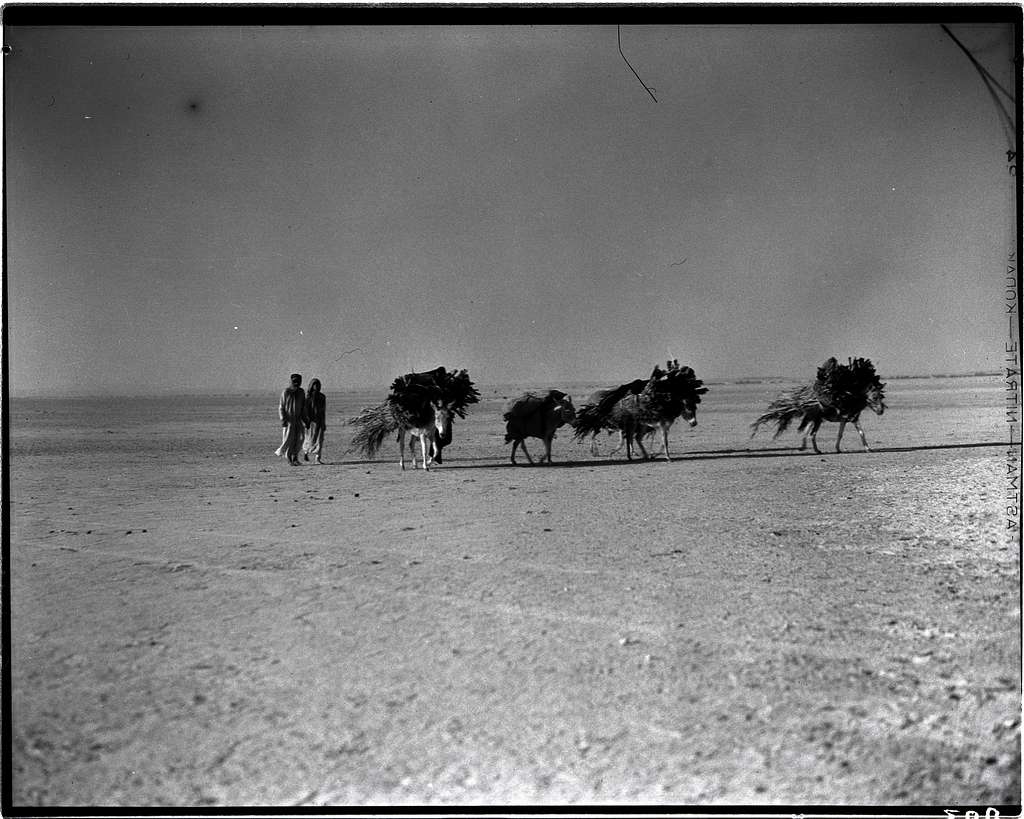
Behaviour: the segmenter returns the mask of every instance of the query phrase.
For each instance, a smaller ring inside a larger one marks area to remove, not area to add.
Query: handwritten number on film
[[[988,807],[983,815],[988,819],[997,819],[1000,815],[998,810],[992,807]],[[974,810],[968,810],[964,815],[965,819],[980,819],[980,814]],[[944,812],[947,816],[952,817],[958,816],[957,810],[945,809]]]
[[[1016,166],[1015,162],[1016,156],[1016,152],[1009,149],[1006,153],[1007,157],[1007,161],[1009,164],[1008,171],[1010,175],[1016,175]]]

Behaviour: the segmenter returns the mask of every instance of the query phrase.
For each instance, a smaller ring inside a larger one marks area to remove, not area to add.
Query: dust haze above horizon
[[[439,366],[468,368],[476,383],[617,383],[646,375],[653,365],[674,356],[706,379],[807,374],[829,355],[870,357],[884,375],[998,371],[1007,335],[1003,298],[1006,255],[1015,239],[1014,186],[1007,165],[1008,132],[978,72],[936,21],[893,25],[623,25],[621,48],[653,99],[619,54],[616,26],[301,26],[5,27],[5,59],[9,385],[12,394],[280,390],[292,370],[322,380],[326,390],[385,384],[401,373]],[[1004,88],[1015,89],[1012,25],[958,23],[949,27]]]

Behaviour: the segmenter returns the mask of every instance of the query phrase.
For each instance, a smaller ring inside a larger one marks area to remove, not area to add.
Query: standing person
[[[310,453],[314,453],[316,464],[324,464],[321,458],[323,448],[326,414],[326,399],[321,390],[321,381],[315,378],[310,383],[308,393],[306,397],[305,412],[306,434],[303,448],[305,461],[309,460]]]
[[[282,426],[282,443],[275,453],[279,458],[283,453],[287,456],[290,465],[300,465],[298,456],[301,449],[303,438],[303,420],[305,404],[305,393],[301,386],[302,378],[301,374],[291,374],[291,385],[282,391],[279,407],[279,415]]]

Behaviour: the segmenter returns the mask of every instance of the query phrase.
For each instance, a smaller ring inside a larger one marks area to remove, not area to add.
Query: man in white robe
[[[290,465],[300,465],[299,457],[302,447],[304,432],[305,393],[301,386],[302,378],[301,374],[291,374],[291,385],[282,392],[279,407],[279,416],[282,427],[282,444],[275,452],[276,456],[286,455]]]

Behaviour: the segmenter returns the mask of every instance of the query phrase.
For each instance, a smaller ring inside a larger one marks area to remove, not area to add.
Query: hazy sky
[[[438,366],[467,367],[477,384],[631,380],[672,355],[703,376],[810,375],[826,356],[870,356],[884,374],[998,369],[1007,332],[1002,304],[1004,263],[1015,225],[1006,130],[976,70],[937,24],[745,26],[737,9],[737,25],[622,26],[622,50],[658,99],[654,102],[619,55],[615,25],[452,27],[245,26],[5,28],[5,63],[10,374],[12,393],[279,390],[292,370],[323,379],[325,392],[345,386],[385,385],[399,373]],[[1008,91],[1015,89],[1010,25],[958,23],[950,27]]]

